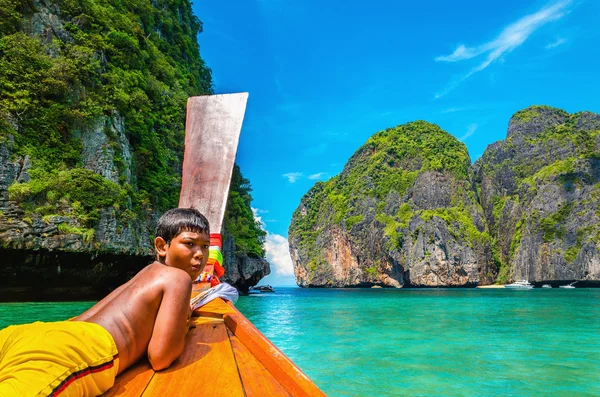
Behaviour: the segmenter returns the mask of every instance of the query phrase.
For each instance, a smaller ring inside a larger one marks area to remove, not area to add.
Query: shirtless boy
[[[207,262],[210,242],[208,220],[195,209],[173,209],[166,212],[158,222],[155,241],[156,261],[143,269],[134,277],[84,313],[70,321],[51,323],[38,323],[8,327],[0,332],[0,396],[74,395],[83,396],[102,394],[114,384],[115,377],[146,354],[154,371],[168,368],[183,352],[188,320],[192,312],[189,303],[193,280],[199,276]]]

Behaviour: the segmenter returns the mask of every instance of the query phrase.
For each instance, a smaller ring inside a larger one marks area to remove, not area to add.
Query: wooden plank
[[[232,396],[230,397],[245,396],[225,324],[221,323],[203,323],[190,330],[184,351],[180,358],[167,369],[156,373],[142,396],[146,397],[153,396],[168,396],[172,395],[187,396],[199,395],[209,397]]]
[[[106,393],[102,395],[105,397],[139,397],[147,387],[155,373],[146,359],[142,359],[137,363],[118,376],[114,386]],[[192,317],[188,323],[191,329],[203,324],[208,324],[223,323],[222,319],[199,317]],[[190,341],[189,337],[186,342]]]
[[[134,365],[122,373],[118,376],[113,387],[103,394],[104,397],[140,397],[153,377],[155,373],[146,359],[142,359]]]
[[[253,356],[257,358],[261,363],[279,382],[291,396],[298,397],[309,397],[326,396],[292,361],[276,347],[248,320],[238,311],[234,307],[235,313],[231,313],[225,314],[224,319],[226,325],[237,338],[246,346]]]
[[[193,314],[195,316],[207,317],[222,318],[225,314],[230,313],[235,313],[236,309],[232,305],[228,305],[224,300],[220,298],[216,298],[203,306],[195,310]]]
[[[240,134],[247,101],[248,93],[230,94],[190,97],[187,104],[186,129],[182,170],[182,184],[179,203],[180,208],[196,208],[206,216],[209,221],[212,233],[220,233]]]
[[[291,396],[273,376],[252,354],[239,340],[239,339],[228,330],[230,339],[238,367],[243,386],[247,397],[278,396]]]
[[[194,315],[201,314],[205,317],[191,317],[189,324],[192,328],[187,337],[184,353],[169,369],[155,374],[145,359],[119,376],[115,385],[105,396],[147,397],[171,395],[173,390],[177,390],[179,395],[226,396],[243,396],[245,387],[247,396],[258,395],[325,396],[323,392],[292,362],[249,322],[231,303],[218,298],[195,311]]]
[[[222,318],[204,317],[192,317],[188,322],[188,324],[189,328],[193,328],[199,325],[206,324],[210,324],[223,323],[223,322]]]

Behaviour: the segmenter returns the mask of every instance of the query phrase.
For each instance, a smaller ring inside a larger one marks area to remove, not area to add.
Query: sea
[[[235,306],[291,359],[329,396],[600,396],[600,289],[536,289],[522,291],[502,289],[306,289],[276,286],[274,293],[259,293],[241,297]],[[39,320],[50,321],[69,318],[90,307],[94,302],[49,302],[43,303],[0,303],[0,327]]]

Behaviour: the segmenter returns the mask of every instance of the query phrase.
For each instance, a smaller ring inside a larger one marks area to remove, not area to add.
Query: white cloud
[[[300,172],[292,172],[281,175],[286,178],[287,178],[290,183],[294,183],[298,181],[299,179],[304,177],[304,174]],[[313,180],[321,179],[326,178],[329,174],[326,172],[320,172],[318,173],[312,174],[307,176],[308,179]]]
[[[264,246],[266,259],[270,264],[272,269],[274,268],[275,275],[278,276],[285,277],[294,276],[293,266],[289,250],[289,246],[287,238],[277,234],[270,234],[267,230]],[[258,214],[270,212],[269,211],[251,207],[255,221],[259,222],[262,228],[266,231],[265,224],[260,215]]]
[[[294,276],[293,266],[289,250],[288,240],[283,236],[276,234],[268,234],[266,238],[265,244],[266,258],[267,260],[275,270],[275,275],[285,277]]]
[[[324,172],[320,172],[318,173],[307,176],[309,177],[307,178],[313,180],[320,179],[327,177],[328,173]]]
[[[253,216],[255,221],[259,222],[259,223],[264,230],[265,226],[264,222],[259,214],[262,213],[266,213],[269,211],[267,210],[261,210],[257,208],[251,207],[252,213],[253,211]]]
[[[299,178],[303,176],[303,173],[297,172],[290,172],[292,173],[288,173],[281,175],[286,178],[287,178],[290,183],[295,183]]]
[[[477,124],[470,124],[467,128],[467,130],[464,135],[460,138],[458,139],[462,142],[472,135],[473,135],[477,128],[478,127]]]
[[[532,33],[547,23],[558,20],[566,14],[566,9],[572,0],[563,0],[546,6],[537,12],[526,16],[509,25],[503,29],[499,36],[492,40],[474,47],[467,47],[463,44],[459,45],[453,53],[449,55],[436,57],[434,60],[444,62],[455,62],[474,58],[483,54],[487,54],[487,57],[478,65],[474,67],[465,75],[450,83],[440,92],[435,95],[438,98],[445,95],[454,89],[463,81],[472,75],[487,68],[490,64],[499,59],[504,55],[511,52],[525,42]]]
[[[286,276],[294,276],[293,266],[289,250],[288,240],[283,236],[276,234],[271,234],[267,232],[264,246],[266,259],[270,263],[272,270],[274,267],[276,276],[288,277]],[[251,207],[255,221],[258,221],[263,229],[265,231],[265,224],[261,217],[257,214],[264,213],[268,213],[268,210],[263,210]]]
[[[439,56],[434,59],[437,61],[442,61],[453,62],[472,58],[482,53],[487,51],[485,45],[477,48],[466,48],[462,43],[453,53],[447,56]]]
[[[563,38],[558,38],[557,40],[553,42],[546,45],[545,48],[547,49],[551,49],[559,46],[567,42],[567,40]]]
[[[261,226],[263,230],[266,230],[266,223],[274,223],[279,221],[275,219],[263,219],[261,214],[264,214],[269,213],[269,210],[264,210],[256,208],[251,207],[255,221],[258,221]]]

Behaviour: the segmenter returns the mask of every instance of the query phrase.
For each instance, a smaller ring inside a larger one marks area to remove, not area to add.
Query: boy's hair
[[[210,234],[210,230],[209,223],[205,216],[201,214],[198,210],[191,208],[175,208],[169,210],[162,215],[157,224],[155,236],[163,238],[167,244],[176,236],[185,231]]]

